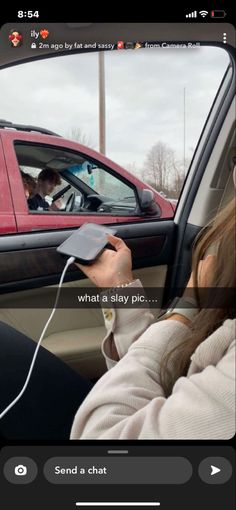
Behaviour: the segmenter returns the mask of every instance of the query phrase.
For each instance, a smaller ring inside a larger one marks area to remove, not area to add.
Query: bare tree
[[[168,188],[168,177],[171,170],[173,166],[174,155],[174,151],[167,145],[162,142],[158,142],[152,146],[147,155],[146,159],[144,163],[144,170],[142,173],[143,179],[150,183],[159,191],[165,191],[166,188]]]
[[[90,135],[85,134],[80,128],[74,126],[69,130],[67,134],[67,138],[72,139],[70,140],[76,141],[82,144],[91,148],[95,148],[95,144],[93,140]]]
[[[173,164],[171,174],[171,180],[169,190],[170,196],[173,198],[177,198],[179,197],[183,187],[186,175],[187,175],[188,169],[190,165],[190,159],[186,157],[185,163],[185,167],[184,169],[183,162],[184,161],[177,161],[174,157]]]
[[[180,162],[173,160],[172,173],[171,171],[172,176],[171,183],[169,191],[172,197],[174,198],[178,198],[181,192],[183,185],[185,177],[185,174],[183,166]],[[185,163],[187,167],[187,159]]]

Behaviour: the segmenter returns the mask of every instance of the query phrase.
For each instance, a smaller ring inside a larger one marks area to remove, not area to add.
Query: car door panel
[[[0,315],[0,319],[37,341],[50,313],[50,309],[47,305],[50,296],[51,308],[55,299],[56,287],[65,261],[56,251],[56,246],[69,236],[71,231],[59,231],[50,233],[30,234],[21,234],[14,236],[14,242],[11,236],[4,236],[0,248]],[[105,331],[101,308],[89,308],[66,308],[58,310],[49,327],[43,345],[60,357],[81,373],[91,378],[99,377],[106,369],[101,354],[101,344]],[[164,289],[167,271],[174,254],[172,249],[174,242],[175,226],[173,221],[169,220],[157,223],[126,225],[118,226],[118,235],[126,241],[132,252],[134,273],[135,277],[140,278],[144,286]],[[72,266],[64,287],[79,288],[93,286],[80,271]],[[156,316],[159,307],[152,310]]]
[[[43,346],[62,359],[82,375],[91,378],[98,378],[105,370],[105,364],[101,352],[101,343],[105,333],[104,321],[100,307],[96,308],[87,307],[87,308],[63,308],[58,309],[49,327],[43,342]],[[44,304],[48,302],[48,295],[52,288],[50,286],[21,291],[0,295],[0,319],[23,333],[34,340],[37,341],[50,314],[51,309],[45,307],[41,309],[38,303]],[[163,290],[167,271],[167,264],[139,269],[134,271],[134,277],[140,279],[144,287],[156,287]],[[94,287],[89,280],[84,278],[79,280],[66,283],[63,288],[78,290],[82,287]],[[155,317],[160,307],[151,309]],[[53,287],[53,294],[55,299],[56,288]],[[163,293],[159,292],[160,300]]]
[[[64,241],[73,231],[56,231],[44,233],[34,234],[24,234],[12,236],[5,236],[1,239],[0,250],[0,288],[1,292],[8,291],[21,290],[42,285],[48,285],[57,284],[64,265],[65,261],[56,251],[56,247]],[[117,226],[117,235],[121,237],[125,240],[132,251],[133,263],[134,269],[138,268],[154,266],[164,264],[169,264],[173,258],[173,246],[176,227],[173,221],[167,219],[167,221],[143,223],[132,225],[121,225]],[[69,268],[66,280],[77,280],[83,277],[82,273],[74,266]]]

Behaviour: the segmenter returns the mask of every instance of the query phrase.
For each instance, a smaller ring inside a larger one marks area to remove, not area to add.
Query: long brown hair
[[[235,312],[234,302],[232,296],[233,292],[228,292],[227,289],[234,290],[236,287],[236,274],[235,259],[236,255],[235,232],[235,197],[209,224],[200,234],[197,238],[193,248],[192,267],[194,282],[194,291],[198,306],[199,312],[190,327],[190,332],[180,345],[174,348],[163,358],[161,368],[161,382],[167,397],[171,394],[174,383],[179,377],[187,375],[191,356],[199,344],[202,342],[219,327],[226,318],[235,318]],[[211,288],[202,294],[199,290],[197,280],[198,269],[200,261],[204,256],[212,244],[217,244],[217,254],[212,277]]]

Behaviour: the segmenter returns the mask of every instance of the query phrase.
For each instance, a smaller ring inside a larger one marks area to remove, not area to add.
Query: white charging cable
[[[53,310],[52,311],[47,322],[46,323],[44,328],[42,332],[36,347],[32,360],[25,382],[21,390],[14,400],[2,411],[0,415],[1,420],[20,399],[23,395],[29,383],[35,363],[39,349],[48,327],[53,317],[56,310],[60,294],[62,284],[67,270],[70,265],[75,261],[75,257],[70,257],[67,261],[62,273],[59,283]]]

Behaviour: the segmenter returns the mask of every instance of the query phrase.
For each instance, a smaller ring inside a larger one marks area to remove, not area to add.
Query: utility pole
[[[98,57],[99,80],[99,151],[103,154],[105,155],[106,151],[106,139],[105,112],[105,77],[104,56],[104,52],[99,50]]]

